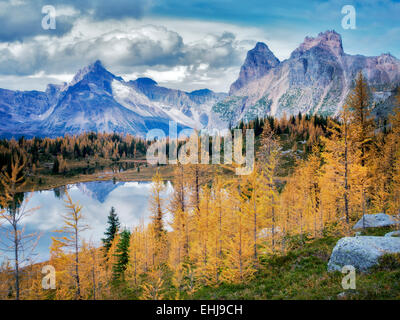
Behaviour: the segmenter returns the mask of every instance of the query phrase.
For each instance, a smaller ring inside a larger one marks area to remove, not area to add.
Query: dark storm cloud
[[[94,20],[121,19],[130,17],[137,19],[143,16],[145,12],[150,5],[151,0],[116,0],[112,1],[102,0],[76,1],[46,0],[27,1],[17,0],[0,0],[0,19],[1,23],[0,34],[0,42],[7,42],[20,41],[38,35],[42,35],[61,36],[70,31],[76,19],[84,17],[89,17]],[[56,10],[67,7],[74,10],[77,14],[69,16],[63,15],[57,17],[57,26],[55,30],[44,30],[42,27],[42,20],[45,14],[42,14],[42,7],[46,5],[53,5]]]
[[[42,12],[42,8],[41,1],[32,1],[24,3],[20,2],[13,3],[9,1],[0,1],[0,19],[1,23],[0,34],[0,42],[4,42],[21,41],[27,38],[41,34],[44,35],[50,31],[42,29],[42,20],[45,15]],[[68,32],[72,28],[74,20],[72,17],[62,16],[57,18],[57,29],[51,31],[52,35],[60,36]]]

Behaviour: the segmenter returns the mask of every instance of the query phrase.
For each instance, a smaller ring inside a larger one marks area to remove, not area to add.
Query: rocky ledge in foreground
[[[346,237],[339,240],[332,252],[328,265],[328,271],[341,271],[343,266],[348,265],[352,265],[359,271],[367,271],[373,266],[378,264],[378,258],[385,254],[400,253],[400,238],[396,237],[359,236],[361,237]]]
[[[400,224],[400,222],[398,218],[383,213],[379,213],[377,214],[367,214],[362,217],[354,226],[353,229],[355,230],[365,228],[382,227],[395,225]]]

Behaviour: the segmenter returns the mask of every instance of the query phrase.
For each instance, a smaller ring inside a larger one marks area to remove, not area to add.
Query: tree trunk
[[[75,233],[75,273],[77,289],[76,290],[76,299],[80,299],[81,298],[80,291],[80,287],[79,268],[79,255],[78,236],[78,231],[76,228]]]
[[[16,296],[16,300],[19,300],[20,296],[20,285],[19,280],[20,282],[19,271],[19,255],[18,253],[19,249],[18,232],[17,228],[16,223],[13,225],[14,231],[14,245],[15,265],[15,284]]]
[[[254,258],[256,265],[257,263],[257,226],[257,214],[256,201],[255,196],[252,197],[254,197],[253,201],[254,219],[253,224],[254,222],[253,229],[254,253]]]
[[[347,226],[349,223],[349,218],[348,199],[348,151],[347,132],[347,124],[345,124],[345,191],[344,195],[345,213],[346,220]]]

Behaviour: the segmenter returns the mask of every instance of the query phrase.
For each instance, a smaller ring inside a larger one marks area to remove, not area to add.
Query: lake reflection
[[[74,202],[79,201],[79,204],[83,206],[82,213],[85,219],[84,223],[91,227],[81,235],[87,240],[91,240],[97,244],[101,244],[101,239],[106,228],[107,217],[112,206],[115,208],[121,223],[121,227],[126,227],[130,229],[134,226],[140,224],[142,220],[146,223],[149,221],[149,196],[151,193],[152,182],[127,182],[97,181],[70,185],[66,186],[71,197]],[[24,220],[27,232],[38,231],[43,233],[36,249],[38,256],[37,261],[42,261],[49,258],[49,248],[52,236],[58,236],[53,231],[62,227],[63,223],[62,216],[66,211],[63,200],[64,188],[59,188],[49,191],[39,191],[31,193],[25,197],[31,196],[29,203],[29,207],[40,207],[35,213]],[[168,181],[165,196],[166,197],[172,190],[172,186]]]

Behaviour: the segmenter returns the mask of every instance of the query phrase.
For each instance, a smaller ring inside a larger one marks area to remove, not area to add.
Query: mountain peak
[[[257,42],[253,50],[258,51],[269,50],[268,46],[263,42]]]
[[[255,47],[248,52],[246,60],[242,67],[239,79],[231,85],[230,95],[223,103],[217,105],[215,110],[231,121],[248,120],[258,117],[263,117],[267,114],[280,117],[284,114],[294,115],[298,113],[309,114],[337,115],[345,103],[348,95],[352,88],[353,81],[359,72],[363,73],[367,82],[371,87],[371,99],[377,103],[374,115],[386,117],[391,111],[394,97],[393,93],[400,83],[400,61],[389,53],[368,57],[360,54],[354,55],[344,53],[341,35],[333,30],[329,30],[312,37],[306,37],[290,57],[271,68],[272,64],[266,61],[267,66],[264,70],[258,63],[264,60],[271,54],[267,46],[262,43],[257,43]],[[266,75],[260,76],[263,71]]]
[[[103,65],[101,61],[100,60],[96,60],[93,64],[93,66],[102,67],[103,67]]]
[[[291,54],[301,54],[315,47],[321,47],[329,50],[336,55],[340,56],[344,54],[341,35],[334,30],[327,30],[329,31],[319,33],[317,37],[312,37],[306,36],[302,44]]]
[[[110,73],[104,66],[100,60],[96,60],[96,61],[89,65],[85,68],[83,69],[88,73],[105,74],[110,74]]]
[[[252,81],[260,78],[266,74],[269,70],[279,65],[280,61],[275,56],[265,43],[261,42],[257,42],[254,48],[248,51],[245,61],[241,68],[240,72],[239,77],[231,86],[230,90],[230,94],[232,94],[244,86],[248,83]]]
[[[394,56],[390,53],[383,53],[378,57],[377,58],[379,63],[384,64],[384,63],[388,63],[390,64],[398,62],[399,60]]]
[[[117,77],[111,73],[105,68],[100,60],[96,60],[96,61],[83,68],[78,71],[69,85],[72,86],[86,78],[90,78],[93,82],[99,79],[103,79],[105,78],[111,80],[111,79],[115,79],[122,80],[122,78],[118,77]]]
[[[269,58],[271,63],[274,64],[276,64],[276,59],[279,63],[279,61],[274,55],[267,45],[263,42],[257,42],[254,48],[249,51],[248,50],[247,58],[251,58],[251,56],[257,55],[261,55],[265,57],[265,58]]]

